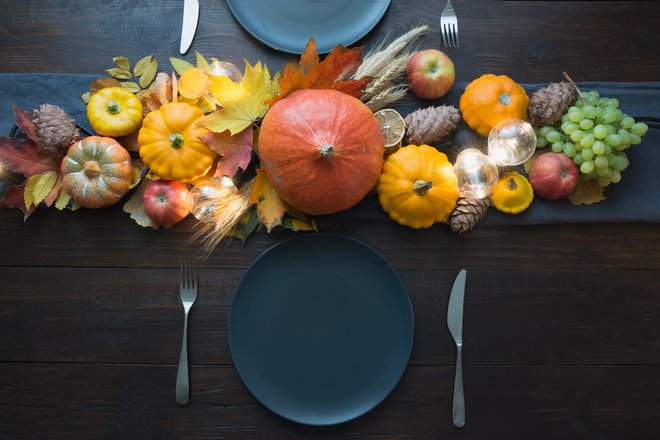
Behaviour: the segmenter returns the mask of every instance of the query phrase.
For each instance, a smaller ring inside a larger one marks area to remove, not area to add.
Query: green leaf
[[[120,82],[121,86],[126,89],[134,93],[137,93],[141,90],[139,85],[132,81],[126,81],[124,82]]]
[[[25,204],[28,209],[34,205],[35,207],[46,198],[53,188],[57,181],[57,171],[49,171],[44,173],[31,176],[27,181],[24,191]]]
[[[152,58],[151,62],[147,66],[142,74],[141,74],[139,82],[141,87],[144,88],[148,87],[152,83],[155,78],[157,73],[158,63],[156,59]]]
[[[150,86],[146,89],[148,90],[152,90],[153,92],[156,88],[156,82],[152,82]]]
[[[152,62],[152,59],[154,59],[153,54],[144,57],[138,61],[133,70],[135,76],[139,76],[143,75],[146,70]]]
[[[259,219],[256,207],[253,206],[244,216],[238,224],[234,228],[230,235],[241,239],[244,244],[248,236],[252,234],[257,227],[259,223]]]
[[[307,218],[303,219],[299,218],[288,213],[283,216],[281,226],[285,228],[289,229],[293,231],[318,231],[318,229],[315,221]]]
[[[210,66],[208,62],[199,52],[195,51],[196,57],[196,61],[197,67],[205,72],[207,72],[211,70]]]
[[[152,181],[145,179],[137,188],[132,196],[123,206],[124,212],[129,213],[132,219],[139,225],[143,227],[150,227],[154,229],[158,229],[159,225],[149,218],[145,213],[143,196],[146,189]]]
[[[568,197],[571,202],[575,205],[580,205],[584,204],[589,205],[605,200],[604,192],[604,188],[599,185],[597,179],[589,178],[581,178],[571,193]]]
[[[127,70],[118,68],[110,68],[112,69],[107,69],[106,72],[116,79],[120,79],[127,80],[131,79],[133,76],[131,72]]]
[[[86,92],[81,95],[81,99],[83,100],[85,104],[88,104],[91,97],[91,96],[90,92]]]
[[[169,59],[172,66],[176,72],[180,75],[182,75],[185,71],[194,67],[192,64],[185,60],[173,57],[170,57]]]
[[[129,61],[126,57],[122,57],[120,56],[118,57],[114,57],[113,60],[118,67],[125,70],[129,70],[130,72],[130,65]]]
[[[71,199],[71,196],[63,189],[65,188],[60,188],[57,198],[54,205],[56,209],[61,210],[63,210],[69,203]]]
[[[81,208],[81,205],[77,203],[74,199],[74,201],[71,208],[72,211],[75,211]]]

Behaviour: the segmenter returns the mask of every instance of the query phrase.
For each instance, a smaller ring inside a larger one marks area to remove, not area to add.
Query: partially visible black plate
[[[314,38],[318,53],[327,53],[339,44],[348,46],[359,40],[372,30],[381,19],[390,4],[390,0],[227,0],[229,8],[241,26],[257,39],[267,45],[277,50],[289,53],[299,54],[303,52],[310,38]]]
[[[383,257],[370,247],[352,238],[331,234],[310,233],[277,244],[256,259],[241,279],[230,309],[228,328],[229,345],[235,366],[242,380],[255,397],[268,408],[283,417],[301,423],[313,425],[330,425],[347,421],[366,413],[382,401],[397,384],[407,365],[413,341],[413,311],[405,288],[397,273]]]

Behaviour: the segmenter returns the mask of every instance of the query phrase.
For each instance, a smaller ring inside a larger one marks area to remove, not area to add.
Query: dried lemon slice
[[[375,113],[374,116],[378,122],[385,141],[385,155],[386,157],[396,151],[401,145],[403,137],[405,133],[405,122],[403,118],[396,110],[390,109],[382,109]]]

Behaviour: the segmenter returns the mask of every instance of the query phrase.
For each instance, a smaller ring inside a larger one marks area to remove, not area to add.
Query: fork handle
[[[463,383],[462,360],[462,343],[456,343],[457,353],[455,373],[453,399],[452,420],[455,427],[462,428],[465,424],[465,411],[464,390]]]
[[[187,338],[188,316],[188,312],[186,311],[184,318],[183,336],[176,383],[176,402],[181,405],[186,405],[189,400],[188,354],[187,351]]]

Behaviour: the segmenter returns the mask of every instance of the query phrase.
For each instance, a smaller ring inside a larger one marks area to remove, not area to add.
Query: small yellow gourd
[[[530,205],[533,199],[533,190],[531,185],[525,177],[516,172],[510,172],[499,178],[492,194],[492,205],[500,211],[511,214],[517,214],[527,209]]]
[[[427,145],[408,145],[390,156],[385,163],[378,184],[377,189],[381,206],[385,212],[389,213],[390,217],[399,223],[416,229],[430,227],[436,222],[443,222],[454,209],[459,196],[458,181],[451,164],[446,155]]]

